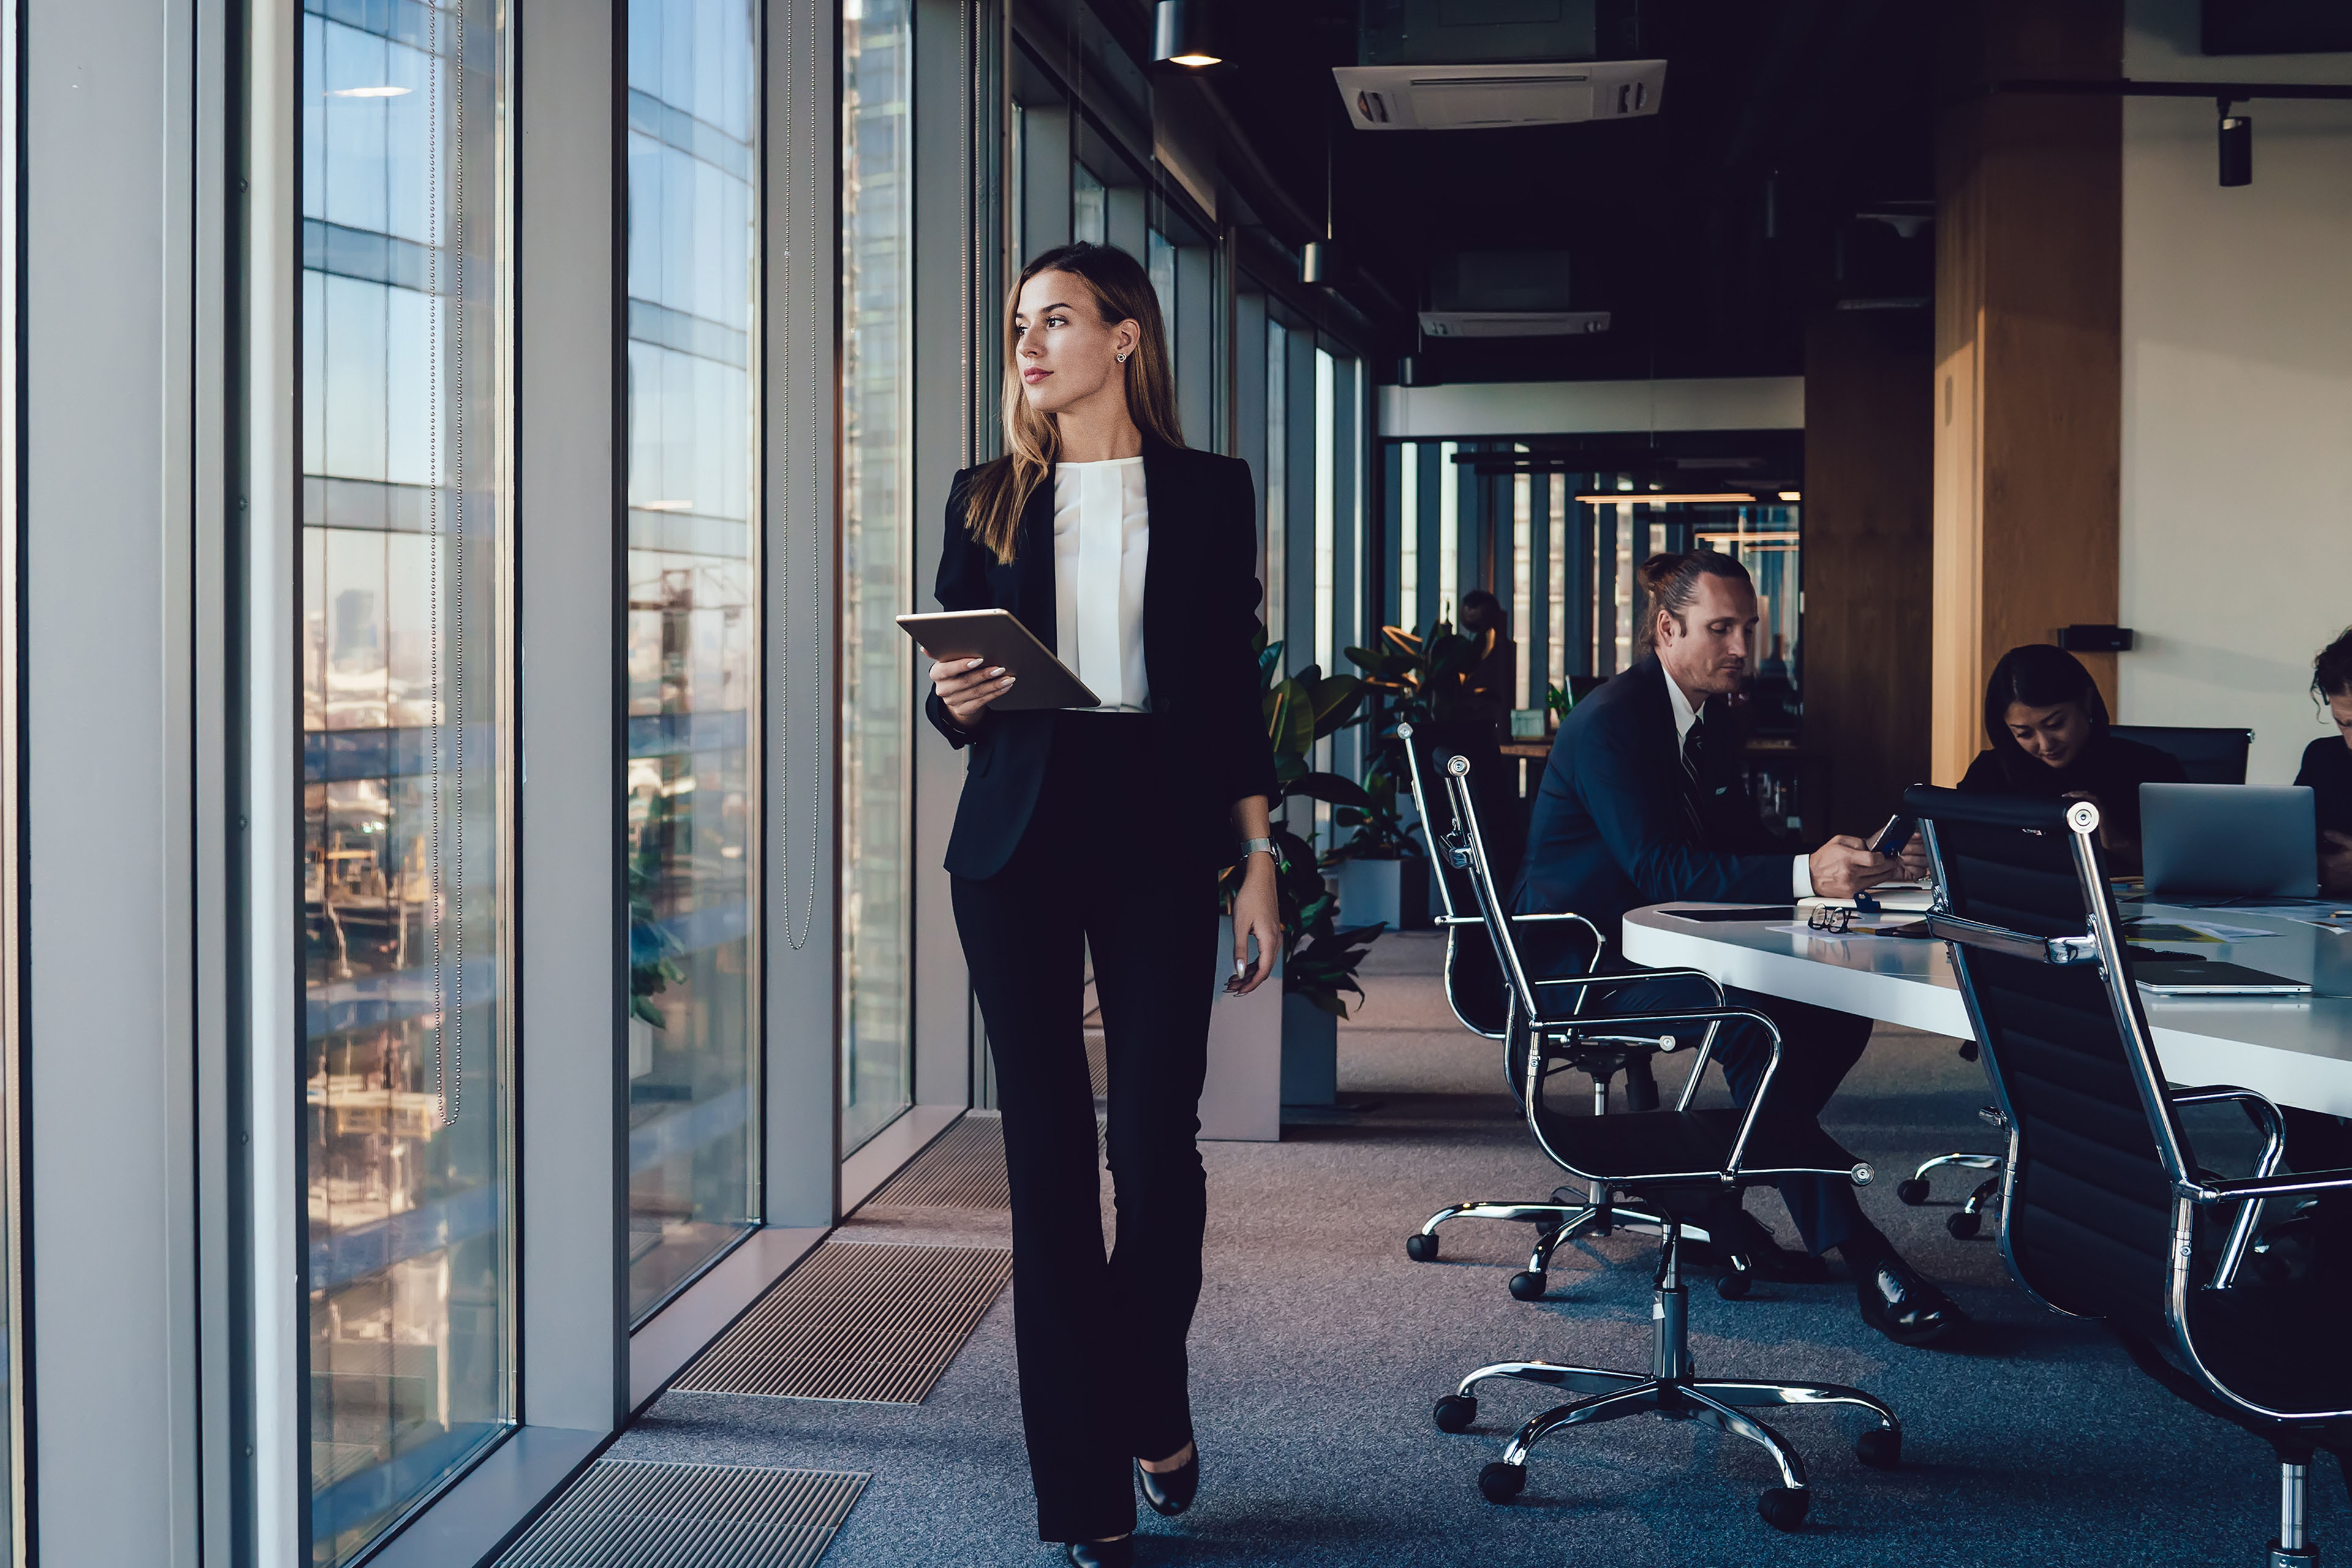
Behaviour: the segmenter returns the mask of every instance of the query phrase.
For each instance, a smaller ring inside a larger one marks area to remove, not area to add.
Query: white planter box
[[[1336,1074],[1337,1016],[1320,1009],[1302,994],[1286,994],[1282,999],[1280,1053],[1280,1103],[1294,1106],[1331,1106],[1337,1104]]]
[[[1425,928],[1430,924],[1429,861],[1418,857],[1394,859],[1347,859],[1332,868],[1328,879],[1339,898],[1339,925],[1350,928],[1383,921],[1390,931]]]
[[[1284,998],[1280,968],[1248,996],[1227,997],[1223,989],[1231,973],[1232,923],[1229,917],[1222,921],[1210,984],[1214,993],[1207,1047],[1207,1072],[1199,1112],[1202,1139],[1219,1141],[1279,1141],[1284,1069]]]

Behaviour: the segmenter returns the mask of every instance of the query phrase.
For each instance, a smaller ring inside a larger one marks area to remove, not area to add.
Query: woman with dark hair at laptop
[[[2114,736],[2103,698],[2088,670],[2069,653],[2053,645],[2026,645],[2011,649],[1995,666],[1984,698],[1983,724],[1990,746],[1973,761],[1958,787],[1963,792],[2093,801],[2101,810],[2101,840],[2114,871],[2135,875],[2140,868],[2139,785],[2145,783],[2186,783],[2186,772],[2179,759],[2162,750]]]
[[[2311,691],[2337,733],[2313,740],[2305,750],[2294,784],[2313,788],[2319,837],[2319,877],[2322,892],[2333,897],[2352,896],[2352,628],[2348,628],[2315,657]]]

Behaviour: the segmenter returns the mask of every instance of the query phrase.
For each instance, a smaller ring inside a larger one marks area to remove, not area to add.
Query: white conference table
[[[2179,948],[2311,983],[2324,994],[2305,998],[2167,999],[2142,994],[2154,1043],[2168,1080],[2183,1085],[2232,1085],[2252,1089],[2280,1104],[2352,1117],[2352,936],[2266,915],[2149,903],[2123,905],[2123,913],[2265,929],[2275,934],[2229,944],[2146,943]],[[1625,957],[1646,967],[1681,967],[1700,970],[1727,986],[1811,1004],[1959,1039],[1974,1034],[1942,942],[1862,935],[1832,936],[1780,921],[1704,922],[1676,918],[1673,910],[1708,907],[1686,901],[1636,910],[1624,918],[1622,945]]]

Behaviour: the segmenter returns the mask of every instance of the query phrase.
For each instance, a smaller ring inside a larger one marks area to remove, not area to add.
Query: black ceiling
[[[1504,131],[1364,132],[1350,128],[1329,70],[1356,61],[1355,0],[1278,0],[1247,6],[1234,60],[1213,85],[1264,162],[1300,209],[1323,214],[1328,150],[1341,253],[1343,289],[1389,338],[1376,347],[1386,380],[1396,357],[1418,352],[1417,380],[1471,380],[1777,374],[1801,371],[1805,315],[1843,297],[1878,304],[1930,292],[1932,231],[1898,232],[1857,213],[1929,210],[1933,182],[1929,33],[1935,8],[1917,0],[1643,0],[1643,26],[1670,66],[1660,113],[1636,121]],[[1612,311],[1612,331],[1585,338],[1419,342],[1412,311],[1426,300],[1432,260],[1452,250],[1542,249],[1569,251],[1574,309]]]

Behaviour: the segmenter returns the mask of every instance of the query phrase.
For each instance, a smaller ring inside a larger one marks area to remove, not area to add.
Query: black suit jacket
[[[1138,832],[1173,832],[1181,847],[1205,867],[1230,864],[1238,855],[1229,813],[1234,802],[1255,794],[1273,797],[1276,785],[1253,645],[1260,599],[1254,490],[1247,465],[1238,460],[1147,439],[1143,455],[1150,534],[1144,587],[1144,653],[1161,783],[1173,809],[1173,823],[1137,822]],[[991,712],[975,732],[961,729],[934,691],[925,708],[950,744],[973,750],[944,863],[952,875],[983,880],[1003,868],[1026,832],[1043,781],[1055,731],[1053,710]],[[1047,648],[1058,650],[1053,538],[1054,478],[1050,470],[1027,500],[1013,564],[1002,564],[965,528],[969,470],[958,474],[949,500],[935,596],[943,609],[1009,608]]]
[[[1601,685],[1569,713],[1556,739],[1536,802],[1514,908],[1521,912],[1572,910],[1595,922],[1617,953],[1622,915],[1631,909],[1674,900],[1785,904],[1793,897],[1791,856],[1774,851],[1740,783],[1732,726],[1699,714],[1707,734],[1702,744],[1700,831],[1695,834],[1683,800],[1684,776],[1665,674],[1654,655]]]

